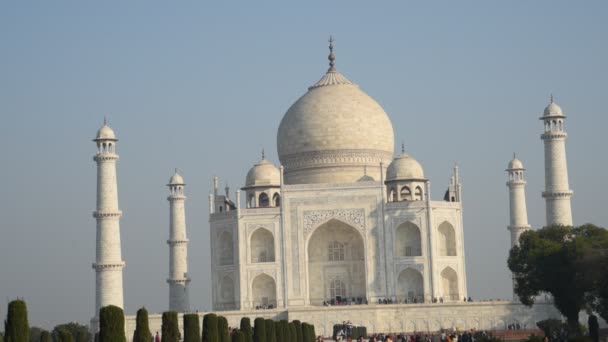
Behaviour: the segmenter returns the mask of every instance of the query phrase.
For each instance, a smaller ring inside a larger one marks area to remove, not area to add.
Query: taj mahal
[[[306,321],[315,324],[318,334],[331,335],[332,325],[346,320],[367,327],[368,332],[434,331],[445,328],[503,329],[512,322],[533,327],[536,321],[560,316],[551,303],[537,303],[531,309],[520,304],[515,296],[512,301],[470,302],[467,288],[463,220],[463,187],[458,165],[454,165],[450,182],[437,185],[445,196],[431,199],[431,182],[425,175],[423,166],[402,146],[396,153],[393,127],[389,116],[378,103],[336,69],[333,43],[330,38],[329,70],[285,112],[277,132],[277,148],[279,160],[275,163],[264,156],[244,174],[244,185],[234,193],[219,190],[219,177],[213,179],[213,193],[209,194],[209,244],[211,251],[211,279],[213,310],[226,317],[234,327],[243,316]],[[96,258],[93,268],[96,278],[96,313],[105,305],[123,306],[122,261],[116,165],[118,159],[116,134],[105,122],[94,140],[98,149],[93,159],[97,163]],[[572,225],[571,196],[567,174],[565,116],[552,97],[540,118],[541,137],[544,143],[546,224]],[[185,203],[188,186],[177,170],[167,183],[170,224],[167,243],[169,254],[168,286],[169,310],[189,313],[189,283]],[[515,156],[507,165],[511,244],[517,244],[520,234],[530,228],[527,219],[524,166]],[[150,329],[160,331],[160,315],[150,315]],[[127,318],[127,338],[131,337],[135,324],[134,316]]]

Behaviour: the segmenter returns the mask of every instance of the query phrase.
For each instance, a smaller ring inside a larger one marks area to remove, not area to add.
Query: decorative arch
[[[232,265],[234,262],[234,254],[233,241],[232,234],[229,232],[225,231],[220,234],[219,240],[219,265]]]
[[[460,300],[458,285],[458,276],[455,270],[448,266],[441,272],[441,276],[443,295],[444,299],[456,300]]]
[[[401,201],[411,201],[412,199],[412,194],[411,189],[407,186],[403,186],[401,189],[400,193]]]
[[[254,194],[250,194],[248,198],[247,205],[248,208],[254,208],[256,207],[255,202],[255,196]]]
[[[274,238],[273,234],[268,230],[264,228],[257,228],[251,236],[250,241],[250,251],[251,255],[250,259],[252,263],[273,262],[275,261],[275,257]]]
[[[233,276],[227,275],[221,279],[219,288],[220,302],[226,304],[230,304],[234,303],[235,299],[235,288]]]
[[[273,206],[275,207],[279,207],[281,204],[281,197],[278,192],[273,195]]]
[[[391,202],[397,202],[398,200],[397,196],[397,192],[395,188],[391,188],[390,190],[389,188],[388,201]]]
[[[365,252],[363,237],[360,232],[352,226],[336,219],[332,219],[317,227],[312,233],[307,242],[307,271],[309,292],[308,297],[310,305],[322,305],[324,301],[331,301],[331,287],[337,285],[333,281],[337,279],[345,284],[344,297],[366,299]],[[330,260],[330,249],[337,252],[340,260]]]
[[[421,256],[422,254],[421,233],[419,227],[413,223],[408,221],[398,226],[395,233],[395,247],[394,245],[395,256],[401,257],[412,256]]]
[[[424,292],[423,279],[422,274],[418,271],[408,267],[404,270],[400,272],[397,282],[397,296],[400,301],[415,302],[420,303],[424,302]]]
[[[449,222],[445,221],[438,226],[439,237],[439,256],[457,256],[456,248],[456,244],[455,229]]]
[[[277,306],[276,283],[274,279],[270,276],[264,273],[258,275],[253,279],[251,287],[252,289],[251,294],[252,292],[253,307],[257,307],[259,306],[267,308]]]
[[[270,206],[270,201],[268,196],[269,195],[264,192],[260,193],[258,201],[258,206],[261,207],[266,207]]]
[[[422,188],[419,186],[418,185],[415,189],[415,200],[418,201],[422,201],[423,199],[423,195]]]

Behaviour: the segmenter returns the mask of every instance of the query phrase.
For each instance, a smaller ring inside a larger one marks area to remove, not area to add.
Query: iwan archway
[[[308,301],[310,305],[323,305],[324,302],[335,303],[340,301],[344,302],[354,300],[365,300],[366,294],[365,252],[363,239],[359,231],[353,227],[339,220],[333,219],[316,228],[308,241],[307,253],[308,267]]]

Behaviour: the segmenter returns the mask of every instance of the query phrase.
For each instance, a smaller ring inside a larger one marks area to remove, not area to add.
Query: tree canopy
[[[579,334],[578,315],[583,308],[596,309],[604,319],[608,318],[601,313],[602,305],[608,304],[608,299],[601,296],[600,284],[607,281],[608,275],[605,259],[608,252],[608,230],[589,224],[578,227],[556,226],[546,227],[536,231],[527,231],[521,235],[518,246],[511,248],[508,265],[514,276],[515,282],[515,292],[523,304],[530,306],[534,305],[535,297],[542,293],[548,293],[552,295],[555,307],[567,318],[570,332],[575,335]]]

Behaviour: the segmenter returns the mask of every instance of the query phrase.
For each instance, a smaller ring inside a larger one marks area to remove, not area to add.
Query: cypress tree
[[[265,325],[265,321],[263,318],[259,317],[254,320],[254,328],[253,341],[256,342],[267,342],[266,332]]]
[[[280,321],[274,321],[274,327],[275,331],[276,341],[279,342],[284,340],[284,338],[282,334],[282,330],[280,325]]]
[[[204,315],[203,321],[202,342],[219,342],[218,329],[218,316],[212,313]]]
[[[173,311],[166,311],[168,312],[163,312],[162,316],[161,337],[161,342],[179,342],[180,338],[180,334],[178,326],[178,317],[177,312]]]
[[[219,342],[230,342],[230,337],[228,327],[228,323],[227,319],[223,316],[218,316],[218,322]]]
[[[51,336],[50,332],[46,331],[42,331],[40,335],[40,339],[39,342],[52,342],[51,337]]]
[[[311,339],[310,342],[315,342],[316,338],[316,334],[314,324],[309,324],[310,330]]]
[[[98,340],[100,342],[126,342],[124,316],[123,310],[119,307],[110,305],[100,309],[99,320],[100,328]]]
[[[184,334],[184,342],[199,342],[201,339],[200,327],[198,314],[194,313],[189,314],[184,314],[183,318]]]
[[[297,336],[295,324],[294,322],[289,322],[288,325],[289,337],[289,341],[297,341]]]
[[[9,303],[7,313],[7,318],[5,321],[4,340],[8,342],[29,342],[29,328],[26,303],[22,300],[14,300]]]
[[[144,306],[137,311],[136,318],[136,328],[134,332],[133,338],[133,342],[150,342],[152,339],[152,335],[150,331],[149,326],[148,313]]]
[[[245,332],[239,330],[234,333],[232,337],[232,342],[246,342]]]
[[[266,334],[266,342],[278,342],[276,339],[275,322],[271,319],[267,319],[265,320]]]
[[[240,331],[243,332],[244,337],[245,341],[243,342],[253,342],[253,330],[252,330],[250,318],[246,317],[243,317],[240,322]]]
[[[303,342],[302,327],[301,321],[297,320],[294,320],[293,322],[296,329],[296,338],[298,338],[294,341],[299,342]]]

